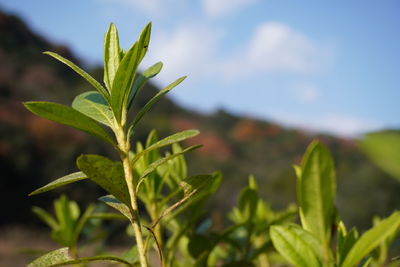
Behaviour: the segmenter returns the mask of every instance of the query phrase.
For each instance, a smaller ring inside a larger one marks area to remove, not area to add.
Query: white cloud
[[[165,67],[158,77],[164,82],[168,82],[180,76],[187,75],[191,76],[192,81],[194,77],[197,80],[214,75],[215,71],[217,50],[220,33],[216,30],[205,25],[195,24],[182,24],[170,32],[164,31],[154,33],[150,45],[148,54],[146,55],[144,65],[147,66],[155,62],[160,61],[164,62]]]
[[[255,3],[257,0],[204,0],[202,1],[203,7],[204,9],[207,14],[211,16],[218,16],[230,14],[242,8],[251,4]]]
[[[320,99],[321,95],[321,90],[316,86],[310,83],[301,83],[299,84],[294,86],[294,91],[295,95],[300,102],[305,103],[314,103],[318,101]]]
[[[287,115],[277,114],[276,119],[281,122],[287,125],[294,127],[300,127],[307,130],[319,132],[324,132],[334,134],[341,136],[351,137],[355,137],[363,133],[377,130],[381,129],[385,126],[381,123],[363,118],[349,115],[341,114],[326,114],[318,115],[314,117],[302,118],[295,114]]]
[[[243,46],[231,59],[226,62],[223,68],[224,75],[228,80],[237,77],[238,74],[253,75],[269,72],[284,72],[307,73],[314,72],[320,69],[326,62],[330,55],[329,50],[321,47],[305,35],[293,29],[284,23],[272,22],[268,22],[260,25],[256,28],[248,43]]]

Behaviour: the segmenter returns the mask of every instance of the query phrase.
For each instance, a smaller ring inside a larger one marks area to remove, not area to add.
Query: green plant
[[[386,260],[384,253],[380,253],[381,257],[377,262],[372,255],[378,250],[380,246],[386,246],[398,231],[400,224],[400,212],[395,212],[390,216],[377,222],[373,227],[360,236],[355,228],[348,232],[334,205],[336,190],[335,172],[332,158],[328,150],[320,142],[313,142],[307,150],[301,166],[295,166],[297,177],[297,195],[301,225],[296,224],[272,226],[270,230],[270,234],[275,247],[290,263],[296,266],[329,266],[348,267],[357,266],[361,263],[366,266],[373,262],[382,267]],[[336,230],[336,249],[332,250],[335,232]]]
[[[139,194],[143,187],[149,190],[149,184],[155,180],[146,178],[162,164],[175,157],[198,147],[197,146],[174,152],[156,161],[153,156],[156,150],[197,135],[199,131],[193,130],[188,130],[169,136],[158,141],[151,140],[145,148],[131,151],[131,139],[140,120],[160,98],[183,81],[185,77],[180,78],[156,94],[134,117],[132,121],[128,121],[128,111],[134,103],[135,98],[147,81],[159,73],[162,67],[162,63],[158,62],[140,74],[136,74],[139,65],[146,53],[150,40],[151,22],[142,31],[139,38],[127,52],[120,48],[118,35],[116,27],[112,24],[105,35],[104,46],[104,86],[75,64],[57,54],[50,52],[45,52],[68,66],[88,81],[98,91],[91,91],[78,95],[72,103],[72,107],[50,102],[24,102],[25,107],[33,113],[47,119],[67,125],[92,135],[108,143],[118,152],[120,161],[115,161],[99,155],[80,155],[77,160],[77,166],[80,171],[62,177],[34,191],[31,195],[39,194],[66,184],[88,179],[94,182],[107,191],[111,195],[100,198],[103,202],[116,209],[129,219],[134,231],[139,261],[142,267],[148,266],[148,262],[146,250],[148,239],[154,238],[155,242],[160,245],[161,239],[158,228],[158,223],[176,209],[195,197],[216,179],[216,175],[201,175],[181,178],[175,185],[179,184],[178,193],[183,192],[182,199],[168,208],[154,212],[149,205],[156,205],[155,201],[159,201],[158,195],[142,197],[153,222],[147,229],[146,237],[143,228],[144,215],[138,209]],[[67,247],[49,253],[32,262],[29,266],[54,266],[102,260],[116,261],[131,266],[137,265],[136,261],[131,261],[124,258],[113,256],[98,256],[86,258],[75,258],[70,256]],[[145,158],[150,162],[141,174],[134,171]],[[162,200],[164,205],[157,208],[165,208],[168,201]],[[170,196],[168,200],[177,195]],[[161,183],[165,182],[162,178]],[[159,187],[153,189],[159,190]]]

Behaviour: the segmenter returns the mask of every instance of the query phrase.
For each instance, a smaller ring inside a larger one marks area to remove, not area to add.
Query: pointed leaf
[[[83,172],[93,181],[108,192],[113,195],[118,199],[125,204],[129,206],[130,204],[130,199],[127,186],[125,181],[125,177],[123,168],[121,163],[112,161],[105,157],[97,155],[81,155],[77,160],[77,164],[79,169]]]
[[[352,228],[350,232],[348,234],[344,224],[341,220],[338,225],[337,238],[337,261],[340,267],[341,263],[342,264],[348,253],[358,239],[358,233],[356,229]]]
[[[111,144],[116,148],[116,145],[112,138],[107,133],[97,122],[83,114],[70,107],[61,104],[49,102],[25,102],[24,104],[26,108],[35,114],[42,117],[62,124],[67,125],[97,137]]]
[[[91,217],[95,209],[95,205],[94,204],[90,204],[85,211],[79,219],[77,223],[74,228],[71,239],[72,239],[72,244],[76,244],[78,241],[79,235],[80,235],[83,228],[87,222]]]
[[[301,210],[301,216],[303,227],[317,236],[325,247],[329,246],[331,235],[331,227],[334,215],[334,204],[336,189],[335,175],[332,157],[327,149],[320,142],[313,142],[309,147],[304,157],[302,166],[301,177],[298,181],[298,191],[299,195],[298,199]]]
[[[69,265],[76,264],[93,262],[98,261],[106,261],[122,263],[129,266],[133,264],[120,257],[112,256],[99,256],[89,257],[74,259],[69,255],[69,251],[68,246],[64,248],[58,249],[50,252],[38,258],[29,264],[28,263],[28,267],[49,267]]]
[[[270,235],[273,243],[278,252],[289,262],[295,266],[300,267],[317,267],[321,266],[321,265],[310,244],[305,240],[295,231],[291,230],[287,227],[281,226],[271,226],[270,231]]]
[[[55,229],[58,227],[58,224],[50,213],[47,212],[43,209],[39,207],[34,206],[32,209],[33,212],[43,221],[47,224],[50,228]]]
[[[133,165],[141,156],[142,156],[152,151],[171,144],[176,143],[195,136],[199,134],[199,131],[195,130],[186,130],[169,136],[155,143],[143,150],[138,153],[133,157],[131,161]]]
[[[128,109],[130,108],[136,96],[140,91],[147,81],[151,78],[157,75],[161,70],[163,65],[162,62],[158,62],[147,69],[141,74],[139,74],[133,85],[133,87],[128,99]]]
[[[127,218],[133,223],[134,222],[134,218],[128,206],[127,206],[111,195],[107,195],[107,196],[100,197],[99,200],[103,202],[109,206],[115,209],[125,216]]]
[[[137,68],[145,53],[148,47],[151,29],[151,23],[146,25],[141,34],[138,41],[132,46],[123,58],[119,66],[117,71],[112,85],[111,96],[111,106],[114,112],[115,117],[119,121],[121,120],[122,110],[126,107],[129,95],[132,89],[133,84]]]
[[[139,181],[137,187],[136,191],[138,191],[140,185],[148,175],[154,171],[160,166],[164,164],[170,160],[185,153],[201,147],[201,145],[194,145],[178,152],[159,159],[151,163],[143,172],[138,180]]]
[[[43,53],[49,55],[63,63],[70,67],[72,69],[77,73],[87,80],[93,87],[107,99],[108,98],[108,94],[107,92],[102,85],[98,82],[90,75],[79,67],[74,64],[74,63],[55,53],[47,51]]]
[[[135,117],[130,127],[130,128],[134,128],[139,121],[160,98],[170,91],[175,87],[181,83],[186,77],[187,76],[185,76],[178,79],[157,93],[153,98],[148,101],[145,105],[138,113]]]
[[[112,86],[114,78],[118,68],[120,61],[120,49],[118,33],[117,29],[114,24],[111,23],[108,30],[105,35],[104,42],[104,82],[107,88],[111,91]]]
[[[351,267],[355,265],[361,261],[365,257],[374,249],[382,243],[388,237],[398,230],[400,223],[400,212],[394,212],[391,216],[383,220],[371,229],[364,233],[357,241],[351,249],[347,255],[341,267]]]
[[[46,192],[59,187],[65,185],[82,180],[89,178],[82,172],[76,172],[74,173],[73,173],[57,179],[42,187],[38,189],[37,189],[28,195],[30,196]]]
[[[112,128],[113,124],[113,115],[112,111],[107,102],[102,95],[95,91],[89,91],[76,96],[72,104],[72,108],[101,123]]]

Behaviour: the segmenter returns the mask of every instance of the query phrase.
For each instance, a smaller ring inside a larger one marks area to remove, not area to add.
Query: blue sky
[[[247,0],[72,0],[65,1],[42,0],[0,0],[0,7],[23,16],[35,30],[53,41],[70,46],[78,55],[91,64],[102,63],[102,38],[110,22],[114,22],[118,28],[122,45],[127,49],[136,38],[142,27],[149,21],[153,22],[152,41],[142,69],[158,61],[164,61],[164,70],[154,79],[158,85],[163,86],[183,75],[189,75],[188,79],[169,95],[178,102],[193,109],[208,112],[221,108],[237,114],[245,114],[259,118],[273,120],[287,125],[351,136],[384,127],[400,127],[400,52],[400,2],[395,0],[376,1],[364,0],[347,1]]]

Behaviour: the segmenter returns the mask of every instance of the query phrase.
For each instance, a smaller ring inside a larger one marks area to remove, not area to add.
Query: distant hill
[[[201,114],[182,108],[166,97],[146,116],[137,135],[138,140],[143,140],[150,129],[155,128],[161,136],[180,130],[195,128],[202,132],[199,136],[187,142],[186,145],[201,143],[205,147],[187,156],[190,173],[209,172],[220,169],[224,175],[224,182],[210,209],[226,212],[235,202],[241,186],[246,184],[248,174],[253,174],[258,179],[262,196],[276,208],[282,208],[295,199],[295,179],[292,167],[292,163],[298,163],[307,146],[312,139],[317,138],[329,146],[336,160],[338,183],[338,197],[337,204],[347,223],[365,227],[370,224],[372,214],[386,215],[400,204],[400,184],[390,178],[370,163],[357,147],[355,140],[326,135],[312,135],[302,130],[286,128],[276,123],[258,120],[247,117],[236,116],[221,109],[212,114]],[[54,51],[85,67],[84,61],[76,57],[67,47],[50,43],[45,38],[34,33],[20,18],[0,11],[0,159],[1,177],[0,182],[1,208],[0,224],[18,223],[30,221],[35,222],[30,211],[30,205],[49,206],[49,200],[53,199],[57,192],[30,198],[26,195],[37,187],[76,169],[74,158],[82,153],[101,153],[113,157],[117,156],[110,149],[93,138],[74,130],[42,119],[32,115],[23,108],[21,102],[28,100],[47,100],[70,104],[74,96],[80,92],[91,89],[89,84],[63,65],[41,53],[48,50]],[[84,203],[95,200],[102,190],[91,184],[83,182],[78,186],[72,185],[58,191],[65,191],[72,197]],[[158,89],[150,84],[144,88],[137,103],[141,107],[144,101],[156,93]],[[99,80],[102,80],[102,69],[98,67],[88,71]]]

